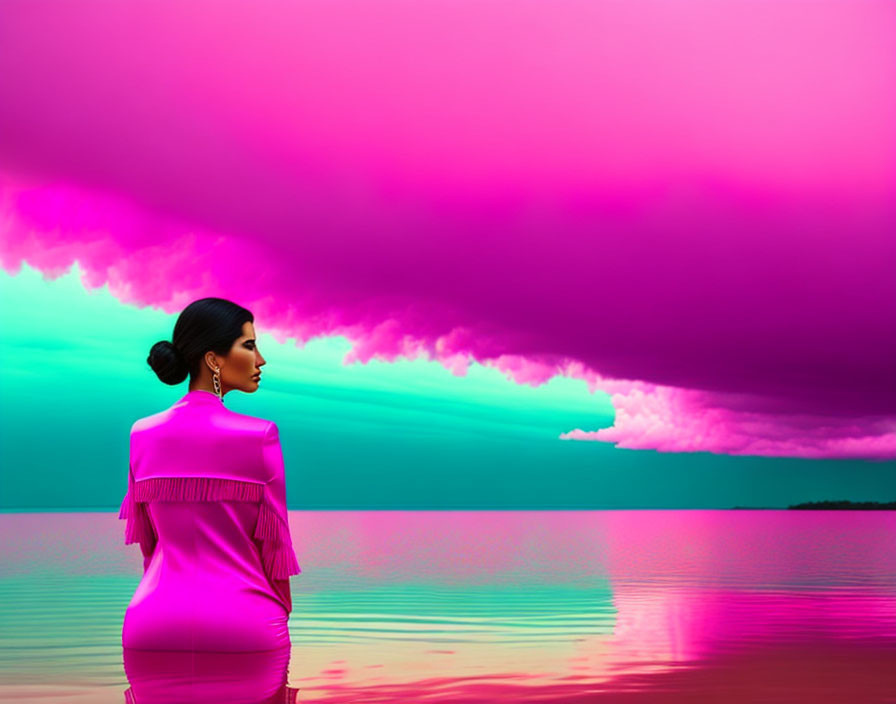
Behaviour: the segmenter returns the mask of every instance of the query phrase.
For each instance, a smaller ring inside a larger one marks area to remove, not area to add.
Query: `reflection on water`
[[[294,610],[290,620],[291,651],[246,654],[154,653],[121,650],[122,615],[142,572],[138,551],[122,545],[121,526],[113,514],[0,514],[0,698],[33,702],[228,701],[404,702],[425,699],[437,702],[617,702],[896,702],[896,514],[890,512],[696,511],[602,511],[593,512],[292,512],[290,520],[303,573],[292,578]]]
[[[290,647],[276,650],[245,653],[220,653],[173,651],[146,651],[123,648],[123,666],[130,685],[124,693],[127,704],[215,703],[220,704],[282,704],[295,701],[298,690],[287,686],[287,671],[290,655]]]

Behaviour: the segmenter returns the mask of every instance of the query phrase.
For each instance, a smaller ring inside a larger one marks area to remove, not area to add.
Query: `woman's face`
[[[242,334],[234,343],[224,362],[221,366],[221,377],[222,393],[232,389],[237,389],[250,393],[256,391],[259,385],[258,376],[261,368],[266,362],[256,347],[254,324],[250,322],[245,322],[242,327]]]

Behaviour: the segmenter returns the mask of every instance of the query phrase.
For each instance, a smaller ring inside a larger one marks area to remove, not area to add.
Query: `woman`
[[[144,559],[144,574],[125,613],[121,639],[125,649],[180,651],[246,652],[289,648],[287,621],[292,608],[289,576],[301,572],[294,553],[287,520],[284,466],[277,425],[270,421],[230,411],[224,405],[223,396],[234,389],[251,393],[258,389],[261,367],[266,363],[256,345],[253,315],[248,310],[222,298],[203,298],[184,308],[174,327],[173,340],[155,343],[147,361],[163,383],[178,384],[190,375],[189,391],[168,409],[138,420],[131,427],[128,488],[118,517],[127,520],[125,544],[139,543]]]

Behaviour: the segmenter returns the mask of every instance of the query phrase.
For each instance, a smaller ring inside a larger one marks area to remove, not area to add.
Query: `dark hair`
[[[230,351],[234,341],[242,335],[244,322],[254,322],[254,316],[249,310],[223,298],[208,297],[191,302],[179,315],[174,328],[172,341],[163,340],[155,343],[150,350],[147,362],[162,382],[171,385],[182,383],[189,373],[192,378],[198,375],[201,362],[206,352],[212,351],[223,356]]]

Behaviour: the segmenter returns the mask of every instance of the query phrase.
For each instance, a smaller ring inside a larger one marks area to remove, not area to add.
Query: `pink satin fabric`
[[[122,630],[122,644],[126,649],[243,652],[279,649],[290,644],[287,621],[292,608],[289,575],[299,573],[288,529],[283,458],[276,423],[228,410],[215,393],[194,389],[165,411],[137,420],[131,428],[128,487],[119,516],[128,520],[126,543],[139,542],[144,558],[144,574],[126,610]]]
[[[288,665],[291,651],[289,646],[274,650],[238,653],[213,652],[157,651],[124,648],[122,652],[123,664],[129,686],[124,692],[124,701],[130,704],[296,704],[299,690],[288,685]]]

